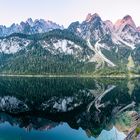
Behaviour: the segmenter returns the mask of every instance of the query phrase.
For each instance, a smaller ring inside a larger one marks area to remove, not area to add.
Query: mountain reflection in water
[[[129,80],[125,79],[102,78],[98,79],[86,78],[28,78],[0,77],[0,139],[10,139],[10,137],[15,137],[15,139],[33,139],[37,138],[55,140],[60,139],[87,140],[91,139],[104,140],[123,140],[127,136],[128,140],[136,134],[133,130],[139,125],[139,106],[140,98],[139,94],[140,88],[140,79],[133,79]],[[30,133],[25,133],[25,130],[29,132]],[[9,133],[7,137],[6,132]]]

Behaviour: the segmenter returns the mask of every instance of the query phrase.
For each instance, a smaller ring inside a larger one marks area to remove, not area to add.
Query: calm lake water
[[[97,79],[93,78],[23,78],[5,77],[1,77],[0,80],[0,140],[60,140],[124,140],[129,133],[138,123],[136,117],[140,110],[140,79],[127,79],[101,78]]]

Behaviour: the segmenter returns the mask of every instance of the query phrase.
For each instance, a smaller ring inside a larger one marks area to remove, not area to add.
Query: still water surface
[[[136,117],[140,110],[139,106],[140,98],[140,80],[138,79],[110,79],[104,78],[100,79],[86,78],[27,78],[1,77],[0,80],[0,140],[40,140],[38,139],[45,140],[124,140],[129,133],[138,123]]]

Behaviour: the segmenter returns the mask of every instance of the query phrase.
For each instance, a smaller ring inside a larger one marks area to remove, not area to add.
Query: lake
[[[0,77],[0,140],[43,140],[123,140],[127,137],[132,139],[139,137],[139,123],[140,101],[140,79],[107,78],[49,78],[17,77]]]

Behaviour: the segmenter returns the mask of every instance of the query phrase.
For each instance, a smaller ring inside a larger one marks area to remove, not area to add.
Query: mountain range
[[[33,21],[30,17],[29,19],[26,20],[28,21],[23,22],[23,20],[20,24],[16,24],[14,23],[9,27],[8,27],[1,25],[0,28],[0,37],[2,37],[10,35],[14,33],[32,34],[38,33],[42,33],[50,31],[54,29],[63,29],[64,27],[57,24],[53,22],[48,20],[46,21],[43,19],[37,19]]]
[[[70,24],[68,28],[65,28],[51,21],[46,21],[42,19],[33,21],[32,19],[28,19],[26,22],[22,22],[19,24],[14,24],[9,27],[0,26],[0,73],[5,74],[94,74],[104,75],[131,74],[140,74],[140,57],[139,59],[140,51],[140,27],[137,27],[131,16],[127,15],[121,19],[119,19],[114,25],[110,20],[103,21],[101,17],[96,13],[94,14],[88,14],[85,20],[81,23],[77,21]]]

